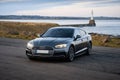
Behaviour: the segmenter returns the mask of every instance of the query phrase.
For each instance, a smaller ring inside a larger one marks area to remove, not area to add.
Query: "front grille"
[[[53,50],[53,48],[48,46],[38,46],[40,47],[35,47],[32,49],[39,50]]]

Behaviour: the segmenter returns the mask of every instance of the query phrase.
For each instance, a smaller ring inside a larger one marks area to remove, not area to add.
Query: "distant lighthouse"
[[[93,15],[93,9],[91,12],[91,17],[89,21],[89,25],[92,26],[96,26],[96,25]]]
[[[95,20],[93,18],[93,9],[91,12],[91,20]]]

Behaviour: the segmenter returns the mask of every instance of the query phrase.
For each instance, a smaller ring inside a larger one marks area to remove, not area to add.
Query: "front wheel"
[[[29,56],[26,52],[26,56],[27,56],[29,60],[35,60],[35,57],[31,56]]]
[[[29,56],[27,56],[29,60],[35,60],[35,57]]]
[[[74,49],[73,47],[70,47],[68,53],[67,57],[67,61],[72,62],[73,61],[75,56]]]

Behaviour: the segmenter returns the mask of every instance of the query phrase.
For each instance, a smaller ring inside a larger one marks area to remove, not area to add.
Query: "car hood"
[[[70,38],[54,38],[46,37],[44,38],[37,38],[33,40],[34,46],[54,46],[58,44],[67,44],[72,40],[74,39]]]

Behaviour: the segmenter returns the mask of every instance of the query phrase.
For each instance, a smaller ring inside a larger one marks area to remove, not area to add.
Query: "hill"
[[[19,19],[28,20],[26,19],[31,20],[44,19],[58,20],[64,19],[65,20],[74,20],[72,19],[79,20],[88,20],[91,18],[89,17],[66,17],[62,16],[64,17],[54,16],[41,16],[33,15],[35,16],[25,15],[0,15],[0,19]],[[94,17],[95,20],[120,20],[120,17],[105,17],[102,16],[98,17]]]

